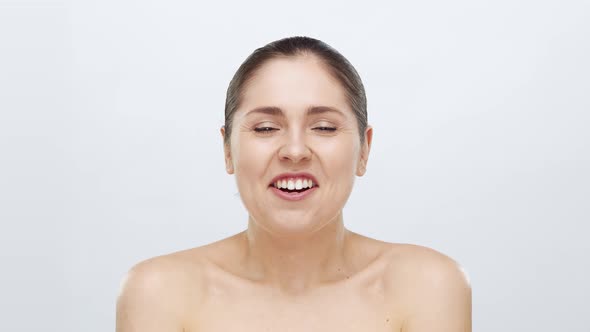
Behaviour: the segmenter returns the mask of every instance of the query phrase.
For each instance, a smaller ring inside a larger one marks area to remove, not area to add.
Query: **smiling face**
[[[226,167],[229,174],[234,173],[242,201],[256,225],[276,235],[314,232],[339,217],[352,189],[355,175],[364,175],[373,130],[368,126],[362,145],[359,135],[357,121],[348,103],[345,92],[341,85],[327,70],[317,57],[308,54],[291,57],[283,57],[270,60],[260,67],[244,88],[241,104],[234,115],[230,144],[225,146]]]

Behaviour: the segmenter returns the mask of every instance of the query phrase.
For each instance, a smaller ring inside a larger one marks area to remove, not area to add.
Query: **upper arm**
[[[181,304],[173,287],[174,283],[169,271],[156,262],[146,261],[134,266],[128,273],[123,282],[122,288],[118,297],[116,307],[116,332],[161,332],[182,331],[180,312]]]
[[[411,290],[409,312],[403,324],[402,332],[471,332],[472,328],[471,305],[471,287],[468,279],[461,266],[447,256],[433,251],[425,259],[420,262],[414,272],[414,280],[411,284]]]

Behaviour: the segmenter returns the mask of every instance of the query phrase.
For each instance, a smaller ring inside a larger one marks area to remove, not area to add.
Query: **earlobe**
[[[231,161],[230,159],[230,161],[226,161],[226,172],[231,175],[234,174],[233,164],[232,166]]]
[[[226,145],[224,142],[224,152],[225,160],[226,172],[229,174],[233,174],[234,172],[233,162],[231,156],[230,148],[227,143]]]
[[[366,172],[366,168],[363,161],[361,160],[359,163],[358,167],[357,165],[357,170],[356,175],[360,177],[361,176],[363,176]]]

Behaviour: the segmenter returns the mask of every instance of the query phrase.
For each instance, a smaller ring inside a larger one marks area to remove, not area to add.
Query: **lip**
[[[299,201],[304,199],[310,195],[317,190],[318,187],[315,186],[302,192],[297,192],[289,193],[279,190],[281,189],[276,188],[273,186],[271,186],[270,189],[272,192],[280,198],[289,201]]]
[[[319,186],[316,178],[312,174],[304,172],[299,172],[295,173],[283,173],[273,178],[271,183],[269,185],[269,189],[277,196],[282,199],[289,201],[299,201],[304,199],[317,190]],[[288,179],[291,178],[307,178],[312,180],[314,184],[313,187],[306,190],[302,192],[296,192],[288,193],[274,187],[274,183],[279,180]]]

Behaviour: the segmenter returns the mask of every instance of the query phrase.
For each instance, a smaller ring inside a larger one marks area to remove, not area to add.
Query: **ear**
[[[222,126],[220,130],[220,131],[222,138],[224,149],[224,155],[226,168],[226,172],[229,174],[233,174],[234,172],[233,162],[231,156],[231,148],[228,143],[225,142],[225,126]]]
[[[364,141],[361,147],[359,159],[357,166],[357,170],[356,175],[358,176],[362,176],[366,173],[366,169],[371,146],[372,143],[373,129],[371,126],[367,126],[364,135]]]

